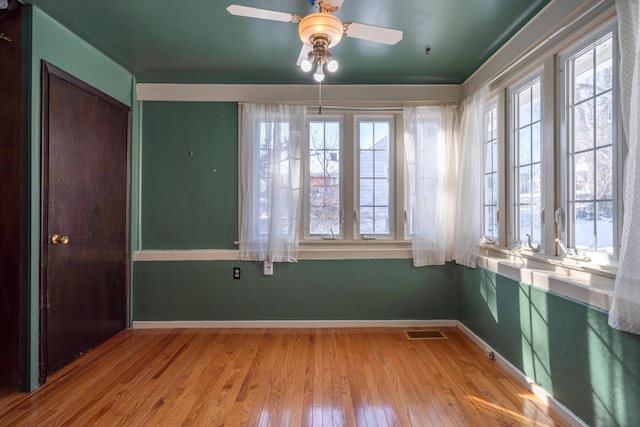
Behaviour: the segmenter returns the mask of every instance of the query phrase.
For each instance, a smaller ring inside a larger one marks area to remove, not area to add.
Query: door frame
[[[48,376],[47,339],[47,291],[49,234],[48,225],[49,164],[49,86],[50,76],[55,76],[98,98],[127,113],[126,170],[126,199],[125,276],[125,324],[127,329],[130,325],[130,290],[131,268],[131,241],[130,237],[131,205],[131,108],[101,91],[95,88],[57,67],[43,60],[41,64],[41,104],[40,131],[41,135],[40,146],[40,256],[39,283],[39,353],[38,382],[40,386],[44,384]]]

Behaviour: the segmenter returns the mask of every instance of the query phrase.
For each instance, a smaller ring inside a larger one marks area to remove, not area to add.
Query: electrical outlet
[[[239,280],[241,277],[241,271],[240,267],[234,267],[233,270],[233,278],[237,280]]]
[[[273,263],[270,261],[264,261],[263,268],[263,275],[266,276],[272,276],[273,274]]]

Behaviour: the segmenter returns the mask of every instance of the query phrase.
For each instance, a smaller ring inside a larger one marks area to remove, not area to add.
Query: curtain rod
[[[404,105],[398,106],[399,105],[389,106],[352,106],[322,105],[322,109],[339,110],[369,111],[403,111]],[[431,101],[423,103],[415,103],[405,105],[407,106],[450,105],[458,105],[458,102],[441,102],[435,103]],[[320,106],[316,104],[306,104],[290,103],[293,105],[302,105],[309,109],[316,109]],[[248,103],[246,102],[238,102],[239,107]],[[288,104],[285,102],[275,102],[275,104]]]

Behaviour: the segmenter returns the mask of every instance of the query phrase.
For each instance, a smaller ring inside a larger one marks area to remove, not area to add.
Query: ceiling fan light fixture
[[[315,58],[313,52],[310,52],[308,58],[304,59],[300,64],[301,69],[305,72],[307,72],[311,71]]]
[[[323,81],[325,76],[323,70],[323,65],[322,63],[318,63],[317,66],[315,74],[314,72],[314,77],[315,81],[320,82],[322,82]]]
[[[339,65],[337,61],[336,61],[329,52],[325,57],[325,62],[327,67],[327,71],[332,72],[332,73],[338,70]]]
[[[333,47],[339,43],[343,35],[343,25],[340,19],[328,13],[312,13],[301,19],[298,26],[298,30],[301,41],[307,45],[313,46],[313,39],[323,35],[328,41],[328,47]]]

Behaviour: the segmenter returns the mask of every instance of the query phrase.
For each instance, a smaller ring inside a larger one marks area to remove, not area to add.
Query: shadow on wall
[[[606,313],[577,302],[544,291],[480,268],[474,269],[459,266],[458,310],[459,320],[518,368],[589,425],[614,426],[640,426],[640,337],[612,329],[608,326]]]

